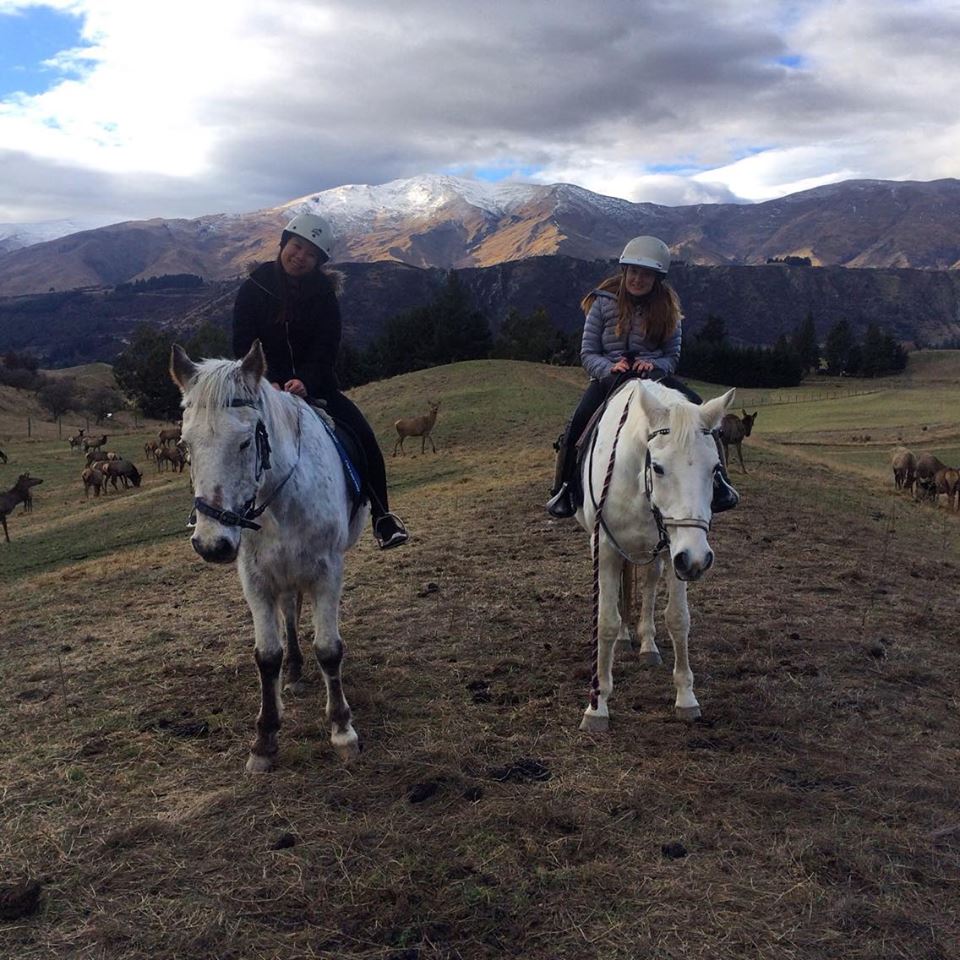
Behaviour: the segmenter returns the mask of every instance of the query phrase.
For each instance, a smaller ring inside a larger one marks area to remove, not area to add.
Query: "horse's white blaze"
[[[283,709],[280,668],[292,598],[307,592],[314,600],[315,647],[326,683],[334,746],[339,750],[356,742],[349,706],[343,694],[340,670],[343,647],[337,621],[342,585],[344,552],[357,541],[369,515],[366,506],[353,515],[342,463],[324,424],[299,398],[276,390],[264,379],[265,365],[258,341],[242,361],[208,360],[195,365],[179,347],[174,348],[170,372],[184,399],[183,437],[190,447],[194,496],[219,509],[241,514],[248,503],[267,507],[257,519],[259,531],[226,524],[199,512],[192,542],[205,560],[236,560],[243,592],[252,613],[262,692],[261,708],[248,769],[259,772],[272,768]],[[269,443],[270,469],[265,469],[266,450],[256,437],[258,422],[264,426]],[[232,406],[234,399],[253,405]]]
[[[599,557],[599,599],[598,634],[595,668],[597,682],[584,715],[583,729],[604,730],[613,688],[613,651],[623,628],[620,581],[626,557],[645,566],[641,591],[642,605],[638,629],[641,653],[649,662],[658,658],[654,622],[654,597],[663,562],[652,554],[661,537],[651,503],[660,510],[670,543],[669,599],[665,618],[675,654],[676,709],[688,719],[699,713],[687,651],[690,622],[686,581],[698,579],[714,562],[708,538],[714,471],[719,459],[715,441],[711,435],[734,400],[734,390],[698,407],[677,392],[647,381],[632,381],[611,400],[600,422],[592,460],[588,456],[584,466],[584,503],[576,517],[592,535],[595,524],[596,504],[600,498],[617,430],[626,404],[631,404],[616,447],[616,458],[603,513],[603,524],[598,543],[591,542]]]

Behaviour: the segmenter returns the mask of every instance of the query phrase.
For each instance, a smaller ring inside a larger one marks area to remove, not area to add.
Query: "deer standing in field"
[[[960,508],[960,472],[954,468],[947,467],[937,471],[934,478],[936,495],[945,494],[947,498],[947,508],[956,511]]]
[[[723,417],[720,429],[720,435],[724,453],[725,463],[730,464],[729,451],[729,446],[733,445],[736,449],[743,472],[747,472],[743,461],[741,445],[744,438],[750,436],[754,422],[758,415],[758,411],[751,415],[742,410],[743,417],[741,418],[733,414],[728,414]]]
[[[892,467],[896,489],[905,489],[912,492],[916,481],[917,461],[913,453],[904,447],[899,447],[893,452]]]
[[[81,447],[84,452],[88,452],[92,450],[98,450],[107,443],[108,435],[103,435],[98,438],[84,437],[81,441]]]
[[[419,436],[422,438],[421,453],[425,453],[425,443],[429,438],[434,454],[436,449],[431,433],[435,423],[440,404],[440,401],[435,402],[429,401],[430,410],[428,414],[416,417],[399,419],[394,423],[399,437],[392,455],[396,456],[398,449],[403,454],[403,443],[406,438]]]
[[[42,479],[30,477],[28,473],[20,475],[12,488],[8,491],[0,495],[0,517],[6,541],[10,543],[6,519],[8,514],[20,503],[28,504],[31,500],[30,488],[43,482]]]
[[[175,443],[181,438],[181,425],[175,427],[162,429],[158,433],[158,440],[161,447],[166,446],[168,442]]]

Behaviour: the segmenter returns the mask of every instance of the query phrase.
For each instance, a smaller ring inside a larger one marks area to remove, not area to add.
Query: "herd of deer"
[[[81,427],[76,434],[68,438],[70,450],[85,453],[86,465],[80,475],[86,499],[92,491],[95,498],[112,486],[115,492],[120,484],[124,489],[141,486],[142,474],[134,464],[116,452],[103,450],[109,440],[107,435],[91,437]],[[143,445],[146,458],[155,461],[158,472],[166,468],[181,472],[189,462],[189,453],[181,438],[180,425],[159,430],[156,440],[150,440]],[[436,449],[431,433],[435,424],[440,403],[430,401],[428,413],[417,417],[399,419],[394,423],[398,437],[393,454],[404,453],[403,442],[407,437],[420,437],[422,454],[429,439],[434,453]],[[21,475],[10,490],[0,494],[0,520],[6,540],[10,542],[6,518],[18,504],[23,503],[25,512],[32,508],[31,488],[43,481],[26,473]],[[7,457],[0,452],[3,463]]]
[[[895,488],[909,491],[915,500],[932,502],[936,504],[940,495],[946,495],[948,508],[954,511],[960,510],[960,470],[946,465],[933,454],[923,453],[918,457],[905,447],[898,447],[893,453],[892,466]]]

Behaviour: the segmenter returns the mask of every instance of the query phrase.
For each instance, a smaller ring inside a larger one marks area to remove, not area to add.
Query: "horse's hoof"
[[[598,733],[606,733],[609,729],[609,717],[601,715],[585,714],[582,719],[579,729],[583,732]]]
[[[678,718],[686,722],[691,723],[701,717],[701,710],[699,706],[695,706],[693,707],[675,707],[675,711]]]
[[[351,730],[349,734],[334,734],[331,738],[331,742],[337,755],[343,762],[348,763],[352,762],[358,759],[361,751],[360,741],[355,731]]]
[[[356,761],[360,755],[360,749],[359,742],[355,741],[347,744],[335,744],[334,749],[341,761],[345,763],[350,763]]]
[[[638,654],[637,663],[642,666],[654,667],[662,665],[662,657],[658,651],[645,651]]]
[[[245,769],[247,773],[256,774],[271,773],[275,768],[275,758],[258,754],[251,753],[248,758]]]
[[[283,688],[283,693],[288,693],[294,697],[300,697],[305,696],[308,692],[307,684],[302,680],[297,680],[285,684]]]

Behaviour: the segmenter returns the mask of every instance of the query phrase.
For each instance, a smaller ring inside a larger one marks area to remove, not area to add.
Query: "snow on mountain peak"
[[[282,205],[281,209],[289,213],[314,212],[326,217],[336,229],[347,230],[368,229],[375,223],[407,220],[415,216],[429,217],[445,205],[460,201],[499,217],[518,205],[541,196],[551,188],[541,185],[512,182],[493,183],[444,175],[426,175],[407,179],[402,179],[375,186],[356,184],[342,186],[306,196]]]

